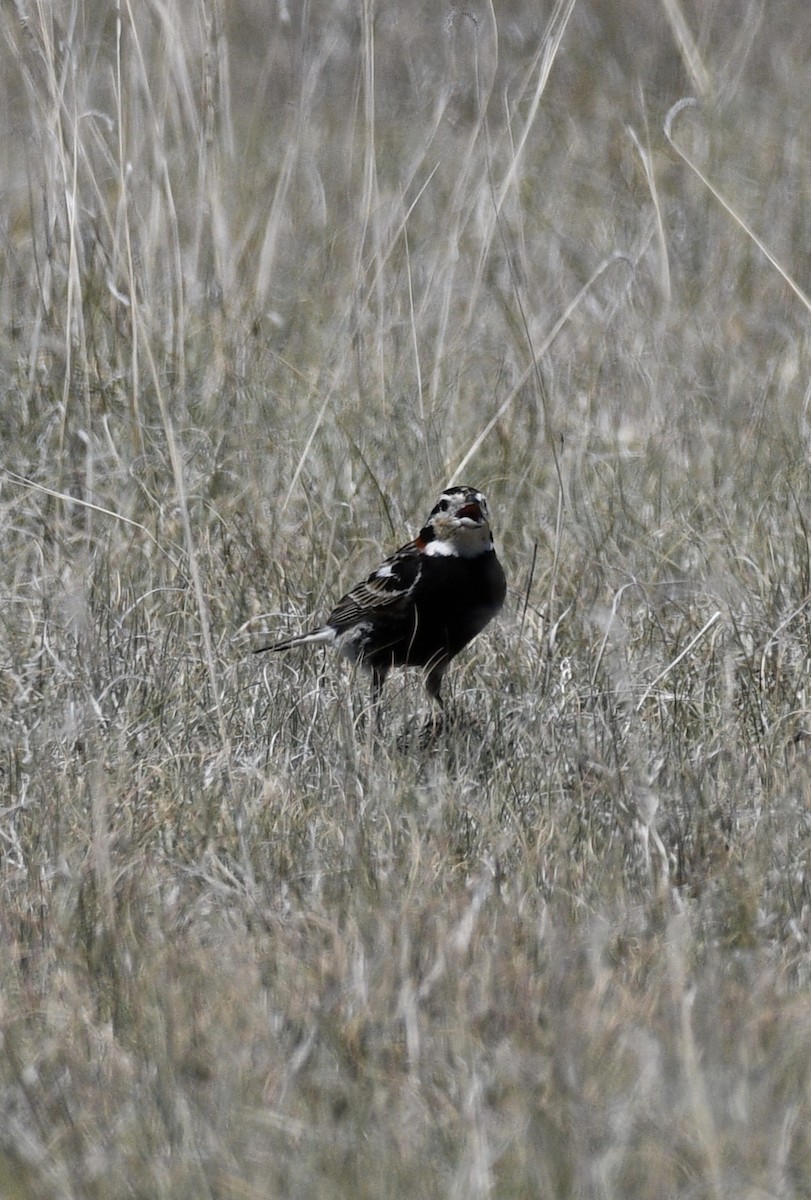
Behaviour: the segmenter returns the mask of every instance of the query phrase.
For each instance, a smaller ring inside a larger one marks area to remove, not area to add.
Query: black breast
[[[443,660],[448,661],[461,651],[489,622],[502,607],[506,592],[505,575],[495,552],[491,551],[475,558],[461,558],[441,556],[426,556],[408,608],[397,620],[381,614],[374,624],[374,631],[363,656],[369,665],[408,665],[420,667],[433,666]]]

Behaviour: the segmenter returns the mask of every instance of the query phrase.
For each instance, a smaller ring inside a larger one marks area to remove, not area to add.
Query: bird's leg
[[[386,670],[379,667],[372,667],[372,708],[374,716],[376,730],[379,735],[382,731],[382,706],[381,701],[383,685],[386,677]]]
[[[443,730],[445,716],[444,705],[440,692],[443,677],[448,664],[443,660],[432,668],[426,676],[425,686],[433,707],[432,712],[423,731],[423,739],[431,740]]]

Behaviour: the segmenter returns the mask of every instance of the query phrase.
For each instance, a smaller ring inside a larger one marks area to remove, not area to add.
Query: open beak
[[[457,513],[457,519],[467,519],[478,525],[484,523],[484,517],[480,505],[475,501],[465,505]]]

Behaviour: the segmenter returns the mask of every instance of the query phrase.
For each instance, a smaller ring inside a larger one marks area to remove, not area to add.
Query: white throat
[[[493,539],[489,527],[482,527],[466,528],[462,527],[456,530],[453,538],[435,538],[426,545],[424,552],[427,556],[474,558],[493,550]]]

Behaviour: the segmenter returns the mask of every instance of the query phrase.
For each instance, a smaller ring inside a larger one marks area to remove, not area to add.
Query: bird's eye
[[[442,512],[444,512],[448,510],[450,502],[446,499],[441,499],[437,505],[437,509]]]

